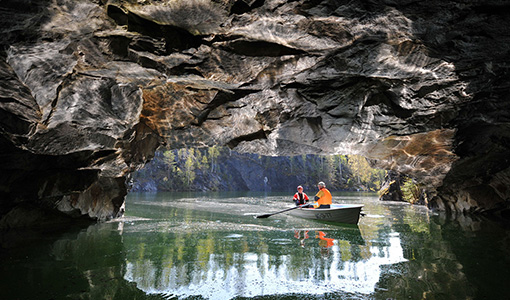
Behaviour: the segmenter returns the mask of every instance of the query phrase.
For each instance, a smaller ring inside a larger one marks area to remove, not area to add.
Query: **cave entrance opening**
[[[177,191],[262,191],[293,192],[299,184],[309,191],[314,191],[319,180],[325,182],[331,191],[355,191],[378,192],[383,184],[387,171],[373,168],[365,157],[357,155],[323,155],[311,154],[292,156],[266,156],[248,153],[239,153],[226,147],[214,146],[209,148],[191,148],[173,149],[159,148],[156,152],[154,158],[142,169],[133,174],[130,181],[131,185],[130,191],[134,192]]]

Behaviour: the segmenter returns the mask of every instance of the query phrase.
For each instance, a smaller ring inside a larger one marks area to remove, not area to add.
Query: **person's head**
[[[325,188],[325,183],[321,181],[321,182],[318,183],[319,190],[320,189]]]
[[[297,189],[298,192],[303,192],[303,187],[302,186],[298,186]]]

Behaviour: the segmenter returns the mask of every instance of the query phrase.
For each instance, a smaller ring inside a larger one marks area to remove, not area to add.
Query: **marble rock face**
[[[126,190],[125,177],[149,160],[159,145],[175,148],[226,145],[238,151],[268,155],[327,154],[363,154],[375,165],[412,176],[427,186],[434,196],[428,204],[438,209],[456,211],[501,211],[508,207],[510,175],[509,165],[510,63],[510,5],[505,1],[440,1],[240,0],[139,1],[131,0],[8,0],[0,2],[0,96],[0,227],[10,227],[16,211],[34,207],[55,210],[64,214],[103,220],[123,215]]]

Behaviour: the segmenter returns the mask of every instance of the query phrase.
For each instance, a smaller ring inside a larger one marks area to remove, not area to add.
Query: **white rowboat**
[[[310,219],[331,222],[351,224],[357,224],[361,213],[361,210],[364,205],[360,204],[332,204],[330,209],[321,209],[299,208],[292,210],[288,212],[290,215],[306,219]]]

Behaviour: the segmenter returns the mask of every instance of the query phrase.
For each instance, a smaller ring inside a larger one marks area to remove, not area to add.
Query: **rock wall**
[[[125,175],[147,162],[161,143],[176,148],[187,146],[227,145],[235,150],[269,155],[318,154],[362,154],[372,159],[375,165],[413,176],[437,192],[429,205],[443,210],[464,211],[505,210],[509,200],[508,119],[509,58],[510,44],[508,2],[493,0],[426,1],[388,0],[384,1],[298,0],[191,0],[187,1],[81,0],[1,1],[0,96],[0,214],[5,217],[16,207],[27,204],[53,209],[69,215],[87,215],[92,218],[106,219],[122,215],[125,192]],[[8,218],[2,218],[1,227],[9,227]]]
[[[197,149],[157,150],[153,159],[140,170],[130,174],[129,179],[130,192],[185,191],[224,191],[287,192],[290,199],[296,192],[296,188],[300,185],[308,195],[315,195],[317,191],[317,183],[321,181],[327,182],[328,189],[333,192],[340,191],[365,191],[378,192],[385,177],[385,171],[377,169],[370,169],[366,161],[362,161],[356,157],[341,156],[321,156],[312,154],[295,156],[264,156],[247,153],[239,153],[224,147],[215,147],[216,155],[208,153],[211,148]],[[400,199],[383,199],[404,201],[400,195]]]

